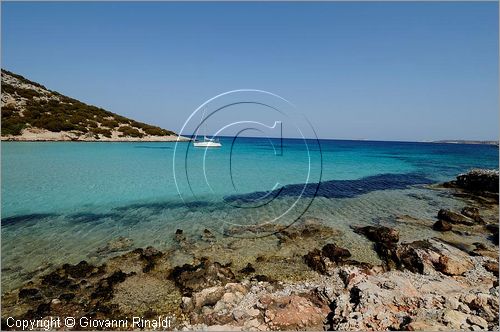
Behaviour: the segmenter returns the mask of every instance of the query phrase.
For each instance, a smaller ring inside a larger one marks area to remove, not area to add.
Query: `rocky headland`
[[[337,245],[335,240],[343,234],[318,219],[305,217],[289,227],[274,225],[239,227],[222,236],[205,229],[198,234],[186,234],[181,228],[172,233],[177,247],[162,252],[152,247],[134,249],[131,239],[119,238],[98,249],[97,254],[111,255],[104,265],[94,266],[84,261],[74,265],[66,264],[2,296],[2,330],[9,329],[5,320],[9,316],[28,319],[37,317],[64,316],[120,319],[129,316],[155,317],[160,315],[173,317],[172,330],[378,330],[494,330],[498,328],[499,295],[498,246],[498,171],[473,170],[448,183],[430,186],[428,190],[442,190],[452,194],[465,205],[460,211],[436,208],[436,220],[430,223],[410,216],[397,216],[398,221],[435,229],[435,237],[401,243],[399,231],[387,223],[353,226],[351,230],[370,242],[378,260],[377,264],[353,260],[351,253],[356,247],[346,248]],[[258,231],[273,231],[273,236],[260,238],[241,237]],[[248,255],[249,247],[263,248],[259,255]],[[77,325],[72,329],[79,330],[88,328]]]
[[[1,76],[2,91],[1,96],[1,140],[12,141],[103,141],[107,142],[128,141],[164,142],[175,141],[189,141],[190,139],[179,136],[173,132],[159,127],[139,122],[63,95],[40,84],[29,80],[20,75],[1,69]]]

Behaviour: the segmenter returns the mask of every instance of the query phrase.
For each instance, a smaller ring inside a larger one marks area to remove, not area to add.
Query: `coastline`
[[[436,237],[406,243],[400,241],[399,232],[389,224],[360,227],[353,227],[353,231],[373,243],[373,248],[380,261],[372,264],[351,259],[350,249],[337,246],[334,241],[343,235],[318,219],[305,218],[291,227],[270,225],[236,228],[227,236],[220,236],[206,229],[196,234],[187,234],[180,228],[173,234],[176,244],[171,250],[159,251],[153,247],[135,248],[131,240],[120,237],[97,250],[110,258],[102,265],[94,266],[84,261],[74,265],[65,264],[49,271],[18,288],[2,295],[2,329],[8,329],[6,317],[11,316],[22,319],[53,316],[74,316],[98,319],[137,316],[153,319],[160,315],[173,317],[173,329],[286,330],[299,329],[382,330],[386,329],[419,330],[494,329],[498,324],[498,192],[489,191],[498,187],[498,171],[476,171],[458,176],[456,181],[429,186],[428,190],[436,190],[450,193],[465,206],[460,212],[436,208],[437,221],[420,220],[409,216],[398,216],[398,222],[413,227],[429,227],[438,231]],[[262,227],[275,231],[275,235],[262,239],[243,236],[260,232]],[[247,252],[250,246],[262,248],[261,253],[250,261]],[[471,234],[482,236],[481,242],[469,243],[468,238]],[[308,271],[296,272],[297,264],[306,267]],[[183,264],[185,254],[192,258]],[[76,330],[89,327],[76,325]]]
[[[193,140],[192,138],[174,135],[158,136],[129,137],[121,137],[118,132],[114,132],[111,138],[99,135],[99,139],[89,135],[76,135],[71,132],[51,132],[41,129],[33,128],[31,129],[25,129],[21,135],[13,136],[0,136],[0,141],[11,142],[9,141],[22,142],[66,142],[70,141],[77,142],[173,142],[177,141],[188,142]],[[403,143],[442,144],[465,145],[478,145],[499,146],[499,141],[481,141],[459,140],[420,141],[401,141],[385,140],[330,138],[305,138],[307,140],[332,141],[346,141],[365,142],[369,143],[371,142],[382,143],[386,142],[391,143]],[[304,138],[291,137],[283,137],[283,139],[301,140]],[[243,138],[251,139],[262,137],[244,136]],[[221,136],[221,138],[234,138],[230,136]]]
[[[192,140],[190,138],[176,135],[157,136],[147,135],[140,137],[122,137],[119,132],[116,131],[112,132],[112,136],[108,137],[101,135],[97,137],[90,135],[77,135],[76,133],[68,132],[52,132],[40,129],[24,129],[21,135],[13,136],[14,135],[5,136],[1,136],[0,139],[3,142],[9,141],[22,142],[175,142],[179,141],[184,142],[188,142]]]

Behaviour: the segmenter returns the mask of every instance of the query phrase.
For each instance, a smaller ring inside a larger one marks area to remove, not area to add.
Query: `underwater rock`
[[[181,229],[177,229],[174,236],[175,241],[180,242],[178,243],[186,241],[186,237],[183,233],[183,230]]]
[[[323,258],[321,251],[317,249],[313,249],[313,250],[304,255],[304,261],[308,267],[309,267],[313,270],[322,274],[326,274],[327,270],[326,264]]]
[[[48,285],[57,287],[66,288],[73,286],[74,284],[69,278],[65,276],[62,276],[56,271],[53,272],[47,275],[42,278],[42,283]]]
[[[276,281],[276,280],[270,277],[265,275],[259,275],[252,276],[250,280],[254,281],[261,282],[275,283]]]
[[[65,272],[66,273],[73,278],[79,279],[83,278],[87,276],[93,272],[95,267],[87,262],[86,261],[82,261],[76,265],[64,264],[62,267]]]
[[[339,247],[335,244],[329,243],[324,246],[321,251],[322,255],[328,258],[332,261],[336,263],[338,263],[351,256],[351,254],[348,249],[343,248]]]
[[[483,224],[484,222],[483,218],[480,216],[479,209],[475,207],[471,207],[467,206],[461,210],[461,214],[472,219],[477,223],[479,223]]]
[[[206,242],[214,242],[216,239],[215,235],[209,230],[210,229],[205,228],[201,236],[201,240],[205,241]]]
[[[327,274],[329,268],[333,267],[336,264],[341,264],[348,261],[344,261],[351,256],[350,252],[347,249],[340,247],[333,243],[329,243],[324,246],[321,250],[317,249],[314,249],[303,256],[304,262],[313,270],[318,272],[322,274]],[[358,263],[353,261],[349,263]]]
[[[155,267],[157,260],[163,256],[163,253],[155,248],[151,246],[149,246],[145,249],[139,248],[134,250],[133,252],[140,255],[139,257],[142,261],[146,263],[144,267],[143,268],[143,272],[146,273],[150,272]]]
[[[471,226],[475,224],[474,220],[468,217],[456,212],[450,210],[444,209],[440,209],[438,213],[438,219],[443,220],[449,222],[453,224],[461,224],[469,226]]]
[[[438,222],[437,220],[433,226],[433,228],[434,230],[444,232],[453,230],[452,229],[452,225],[446,221],[439,219]]]
[[[35,288],[22,288],[21,290],[20,288],[18,295],[19,299],[37,300],[42,299],[42,294],[41,294],[39,289]]]
[[[256,271],[254,267],[253,267],[251,263],[248,263],[247,266],[239,271],[240,273],[247,274],[255,273]]]
[[[124,282],[128,275],[120,270],[113,273],[109,276],[100,280],[96,289],[91,295],[91,298],[95,299],[108,300],[113,297],[113,286],[118,283]]]
[[[68,301],[70,301],[75,298],[75,294],[73,293],[65,293],[61,294],[58,298],[61,300]]]
[[[366,226],[362,227],[358,226],[351,226],[355,233],[361,234],[365,236],[370,240],[374,242],[387,243],[397,243],[399,240],[399,231],[395,229],[383,226]]]
[[[235,276],[229,267],[223,265],[218,262],[213,262],[207,258],[202,258],[201,262],[197,265],[185,264],[182,266],[175,267],[169,276],[176,284],[180,289],[184,296],[191,296],[192,292],[197,292],[209,287],[218,286],[222,286],[235,280]]]
[[[485,224],[485,229],[491,233],[492,234],[491,238],[493,243],[495,243],[497,246],[499,243],[499,225],[497,224],[487,224],[486,226]]]
[[[129,249],[133,246],[133,240],[130,239],[122,236],[118,237],[118,238],[108,242],[105,246],[97,249],[97,253],[101,255],[107,255],[116,252],[125,251]]]

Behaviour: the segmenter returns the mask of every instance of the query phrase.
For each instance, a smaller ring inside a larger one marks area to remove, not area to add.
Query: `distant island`
[[[497,141],[489,141],[471,140],[440,140],[436,141],[432,141],[432,143],[439,143],[458,144],[476,144],[495,145],[499,146],[499,142]]]
[[[169,130],[136,121],[88,104],[53,91],[38,83],[29,80],[20,75],[1,69],[1,140],[18,141],[164,141],[189,140]]]

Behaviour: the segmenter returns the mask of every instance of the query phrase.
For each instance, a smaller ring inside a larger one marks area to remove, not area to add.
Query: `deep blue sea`
[[[335,227],[346,230],[351,224],[369,224],[381,219],[402,215],[431,219],[435,216],[437,207],[453,207],[459,203],[450,196],[427,188],[428,184],[451,180],[457,175],[472,168],[498,169],[498,146],[479,145],[360,141],[245,138],[222,138],[222,149],[196,149],[189,143],[137,143],[1,142],[2,238],[2,284],[5,291],[32,277],[34,271],[41,271],[65,262],[75,263],[83,259],[98,262],[97,249],[121,235],[132,239],[135,247],[151,245],[161,248],[170,247],[175,229],[182,228],[187,232],[207,228],[223,233],[228,226],[270,223],[288,224],[304,216],[317,218]],[[401,238],[412,238],[433,235],[409,228]],[[344,241],[353,241],[347,235]]]

